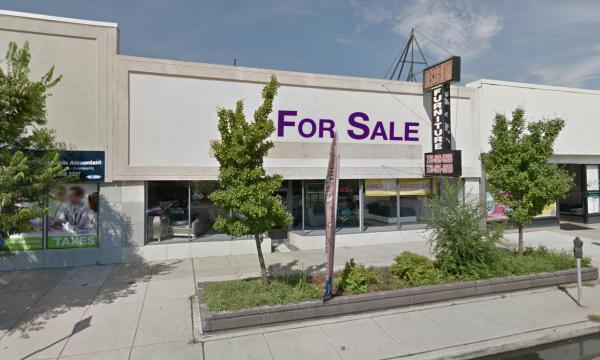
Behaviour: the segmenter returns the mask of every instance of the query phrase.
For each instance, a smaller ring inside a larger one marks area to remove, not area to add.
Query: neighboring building
[[[294,219],[289,229],[273,229],[264,244],[265,251],[271,251],[271,238],[286,237],[292,247],[303,249],[324,247],[323,185],[333,127],[338,132],[341,156],[337,246],[367,245],[420,239],[428,213],[422,203],[436,185],[423,175],[424,153],[431,150],[430,94],[425,96],[419,83],[279,71],[125,56],[118,53],[118,25],[38,15],[0,11],[0,52],[12,41],[30,43],[34,78],[53,65],[63,78],[48,101],[49,126],[57,130],[57,136],[74,150],[104,151],[106,161],[104,182],[71,185],[59,190],[46,221],[39,220],[39,233],[16,236],[13,242],[22,248],[15,257],[0,260],[0,269],[65,266],[255,253],[254,239],[232,239],[211,228],[216,215],[228,215],[211,201],[210,192],[217,186],[218,164],[211,151],[211,142],[218,140],[217,111],[220,107],[232,108],[237,100],[244,99],[248,119],[260,103],[260,89],[274,73],[281,84],[272,115],[277,129],[272,139],[275,146],[264,163],[268,172],[281,174],[285,180],[279,192]],[[465,193],[475,199],[487,199],[479,155],[486,147],[494,111],[510,111],[516,105],[526,105],[530,117],[559,115],[567,119],[567,125],[558,142],[556,161],[578,171],[578,186],[560,206],[560,212],[591,222],[598,211],[598,170],[600,147],[592,141],[600,126],[587,120],[600,107],[599,92],[593,91],[481,80],[463,87],[451,87],[453,147],[462,150],[462,177],[456,180],[465,185]],[[503,217],[494,208],[490,201],[491,218]],[[547,215],[556,222],[556,208],[550,208]]]

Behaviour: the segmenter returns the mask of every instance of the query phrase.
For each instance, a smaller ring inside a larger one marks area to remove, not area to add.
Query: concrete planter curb
[[[297,304],[291,304],[272,306],[267,306],[246,310],[226,312],[211,312],[202,301],[203,295],[203,283],[198,283],[198,297],[200,304],[201,327],[203,332],[211,332],[248,327],[258,326],[341,315],[345,315],[365,312],[449,300],[543,287],[567,284],[576,282],[576,270],[564,271],[470,281],[452,283],[355,295],[335,297],[326,303],[318,300]],[[582,281],[598,280],[598,267],[582,269]]]

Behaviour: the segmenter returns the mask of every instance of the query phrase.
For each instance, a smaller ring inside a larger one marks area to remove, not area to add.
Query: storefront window
[[[316,230],[321,230],[325,228],[324,196],[324,180],[304,180],[305,187],[304,210],[305,215],[304,220],[305,223],[304,230],[308,232]]]
[[[11,250],[32,250],[80,248],[98,247],[98,217],[99,195],[97,184],[66,184],[57,187],[49,202],[49,213],[43,218],[37,218],[31,221],[33,231],[27,233],[11,235],[4,244]],[[25,201],[17,205],[24,207],[29,207],[31,203]],[[46,244],[43,243],[46,238]]]
[[[147,242],[157,240],[161,241],[178,237],[188,238],[189,234],[188,225],[190,220],[188,209],[188,182],[174,181],[157,181],[148,183],[147,208]]]
[[[365,198],[364,217],[365,231],[376,231],[395,230],[400,228],[405,225],[423,224],[428,217],[424,201],[425,197],[430,195],[432,190],[432,184],[430,179],[383,179],[371,180],[367,179],[365,182]]]
[[[214,223],[217,217],[227,217],[228,213],[213,202],[210,196],[213,191],[217,188],[217,181],[196,181],[191,183],[191,222],[192,226],[191,231],[192,238],[198,238],[208,236],[214,234],[223,233],[213,228]]]
[[[430,179],[399,179],[400,205],[400,224],[423,224],[428,217],[429,216],[424,202],[425,197],[430,195],[432,190],[432,183]]]
[[[302,187],[303,182],[300,180],[294,180],[292,181],[288,181],[288,183],[291,188],[291,203],[287,203],[288,209],[293,217],[292,224],[292,229],[297,230],[302,230],[303,226],[302,221]]]
[[[588,214],[595,214],[600,213],[600,199],[599,176],[599,169],[598,165],[586,165],[586,180],[587,206]]]
[[[396,179],[370,180],[365,180],[364,221],[365,231],[377,231],[394,230],[398,228],[397,183]]]
[[[571,173],[574,177],[574,185],[566,196],[560,200],[560,213],[565,215],[578,216],[584,216],[584,203],[583,201],[584,197],[582,183],[583,183],[584,169],[584,165],[561,165],[561,168]]]
[[[58,188],[54,197],[50,202],[50,207],[48,219],[47,249],[73,248],[98,247],[98,216],[99,194],[97,184],[70,184]]]
[[[337,227],[338,231],[347,230],[359,230],[359,180],[340,180],[338,190],[337,222]]]

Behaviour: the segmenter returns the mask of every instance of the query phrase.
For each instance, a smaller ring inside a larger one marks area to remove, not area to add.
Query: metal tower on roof
[[[414,82],[418,82],[417,75],[421,74],[423,69],[427,67],[428,63],[415,36],[415,31],[413,27],[410,33],[410,35],[399,56],[388,70],[387,74],[393,66],[393,70],[388,78],[391,80],[402,80]]]

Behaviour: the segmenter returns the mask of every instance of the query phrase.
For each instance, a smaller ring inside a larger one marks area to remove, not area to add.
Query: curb
[[[462,360],[492,356],[544,345],[579,337],[600,333],[600,325],[589,321],[582,321],[575,323],[562,325],[550,328],[512,335],[496,339],[488,340],[466,345],[463,345],[452,348],[439,349],[424,353],[401,356],[392,359],[429,360],[439,360],[443,359]]]

